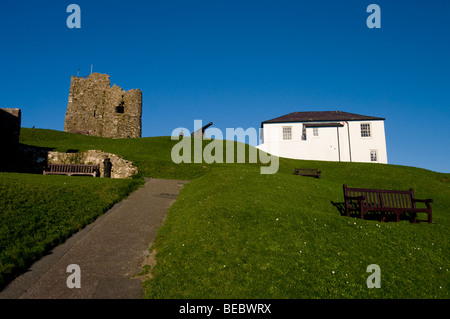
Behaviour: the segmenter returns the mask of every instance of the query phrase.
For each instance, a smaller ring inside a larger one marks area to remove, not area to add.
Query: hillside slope
[[[152,273],[154,277],[146,283],[147,297],[152,298],[448,298],[449,286],[449,221],[448,210],[449,200],[448,183],[439,182],[433,174],[413,169],[393,167],[361,167],[349,175],[347,164],[323,163],[324,177],[320,180],[281,172],[275,175],[260,175],[258,170],[249,168],[223,168],[212,171],[187,185],[170,211],[154,246],[157,253],[157,264]],[[412,224],[407,221],[384,223],[377,221],[343,217],[335,204],[343,203],[342,184],[403,188],[416,185],[418,198],[434,198],[434,224]],[[382,289],[367,289],[367,267],[370,263],[379,265],[382,273]],[[408,172],[412,175],[398,179]]]
[[[21,129],[21,143],[60,151],[98,149],[114,153],[134,162],[139,168],[141,176],[187,179],[192,181],[183,188],[160,231],[153,247],[156,251],[156,266],[150,270],[152,277],[145,284],[146,298],[449,298],[449,240],[450,174],[443,174],[417,168],[393,165],[307,161],[280,159],[279,173],[272,175],[260,175],[259,164],[174,164],[170,158],[171,149],[177,142],[167,137],[115,140],[44,130]],[[415,188],[416,198],[433,198],[433,224],[412,224],[407,221],[382,223],[378,220],[363,220],[341,216],[340,208],[343,201],[342,184],[352,187],[403,189]],[[381,267],[381,289],[368,289],[365,281],[370,274],[365,270],[372,263]],[[319,168],[322,172],[322,180],[292,175],[294,167]]]

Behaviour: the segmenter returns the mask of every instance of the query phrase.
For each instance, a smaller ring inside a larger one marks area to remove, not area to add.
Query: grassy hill
[[[152,277],[144,283],[146,298],[449,298],[449,277],[450,174],[443,174],[417,168],[393,165],[304,161],[281,159],[278,173],[273,175],[260,175],[260,164],[174,164],[169,155],[176,142],[167,137],[115,140],[44,130],[21,129],[21,143],[60,151],[98,149],[114,153],[134,162],[139,168],[141,176],[186,179],[192,180],[181,191],[157,237],[152,249],[156,250],[156,264],[153,269],[148,269]],[[433,224],[412,224],[405,220],[398,223],[382,223],[378,220],[363,220],[341,216],[340,208],[343,201],[342,187],[344,183],[352,187],[404,189],[415,188],[416,198],[433,198]],[[46,185],[58,194],[67,194],[62,183],[74,183],[73,194],[81,187],[99,188],[95,183],[102,183],[112,191],[97,194],[100,204],[94,209],[98,215],[110,204],[139,185],[140,179],[121,181],[21,174],[0,174],[1,218],[4,218],[3,207],[10,207],[14,194],[20,193],[23,200],[15,204],[9,215],[18,210],[27,212],[32,205],[36,211],[44,204],[42,211],[51,210],[51,202],[29,195],[28,185]],[[366,267],[375,263],[381,267],[381,289],[368,289]],[[292,175],[294,167],[319,168],[324,176],[320,179]],[[83,208],[76,206],[74,197],[65,200],[75,206],[71,210],[83,213]],[[107,198],[110,193],[117,194],[117,198]],[[34,218],[29,224],[37,223],[40,219]],[[50,219],[45,223],[52,224],[54,220]],[[87,202],[97,203],[93,198]]]

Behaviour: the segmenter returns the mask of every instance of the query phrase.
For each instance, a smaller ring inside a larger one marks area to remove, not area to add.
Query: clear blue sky
[[[22,126],[63,130],[71,77],[80,69],[80,75],[89,75],[92,63],[94,72],[110,74],[111,81],[125,89],[140,88],[143,93],[143,136],[168,136],[177,127],[193,128],[195,118],[212,123],[224,132],[227,127],[259,128],[262,121],[296,111],[320,111],[337,110],[386,118],[386,134],[389,163],[421,167],[442,172],[450,172],[449,158],[450,114],[450,1],[426,0],[407,1],[321,0],[308,1],[294,0],[204,0],[115,1],[97,0],[48,0],[32,1],[2,0],[0,8],[0,107],[18,107],[22,109]],[[66,27],[67,7],[71,2],[81,6],[81,29],[70,29]],[[366,8],[371,2],[381,6],[381,29],[368,29]]]

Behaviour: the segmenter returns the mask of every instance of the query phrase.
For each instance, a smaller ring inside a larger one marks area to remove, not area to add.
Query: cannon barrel
[[[211,122],[206,125],[202,127],[202,132],[203,132],[212,125],[214,124]]]
[[[211,122],[191,134],[191,136],[198,137],[204,136],[205,130],[210,127],[210,126],[214,124]]]

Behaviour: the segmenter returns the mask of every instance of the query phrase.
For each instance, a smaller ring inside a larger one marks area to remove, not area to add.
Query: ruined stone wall
[[[16,164],[19,158],[18,151],[20,147],[19,140],[20,135],[21,119],[21,110],[17,108],[0,108],[0,171],[13,171]]]
[[[111,178],[123,178],[121,179],[129,178],[138,173],[138,169],[132,162],[115,155],[117,154],[108,153],[98,150],[87,150],[89,151],[78,153],[66,153],[51,151],[47,153],[47,163],[71,164],[100,165],[100,177],[104,177],[104,160],[108,157],[111,161],[112,166],[111,173]]]
[[[119,138],[132,138],[141,137],[142,94],[139,89],[133,89],[128,91],[124,91],[117,85],[110,86],[109,74],[93,73],[86,78],[76,77],[72,76],[64,130],[68,132],[104,137]]]
[[[17,147],[19,143],[20,130],[21,124],[21,110],[18,108],[0,108],[0,146],[3,150],[8,149],[8,150],[13,149]]]

